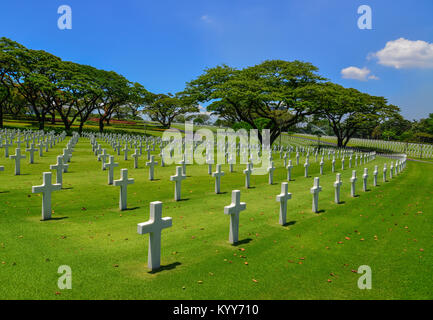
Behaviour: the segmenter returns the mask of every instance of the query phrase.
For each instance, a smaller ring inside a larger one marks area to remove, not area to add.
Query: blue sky
[[[311,62],[320,69],[320,74],[341,85],[355,88],[371,94],[384,96],[392,103],[401,107],[403,116],[410,119],[419,119],[433,112],[433,0],[406,1],[398,0],[304,0],[268,0],[264,1],[252,0],[162,0],[158,1],[134,0],[113,1],[89,0],[39,1],[22,0],[18,1],[2,1],[0,15],[0,36],[5,36],[33,49],[43,49],[64,59],[118,72],[130,80],[139,82],[152,92],[176,92],[182,90],[185,84],[202,73],[203,69],[224,63],[238,68],[256,64],[267,59],[301,60]],[[58,15],[57,10],[60,5],[69,5],[72,10],[72,30],[60,30],[57,26]],[[369,5],[372,10],[372,30],[359,30],[357,22],[360,16],[357,12],[359,5]]]

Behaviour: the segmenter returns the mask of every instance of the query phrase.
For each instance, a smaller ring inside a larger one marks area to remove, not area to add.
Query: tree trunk
[[[51,120],[51,124],[54,125],[55,125],[55,111],[53,111]]]
[[[83,130],[84,123],[85,121],[80,120],[80,125],[79,126],[78,133],[81,134]]]
[[[99,132],[101,132],[102,134],[104,127],[104,121],[103,117],[100,117],[99,120]]]
[[[39,122],[39,130],[44,130],[45,120],[45,116],[44,114],[40,117]]]

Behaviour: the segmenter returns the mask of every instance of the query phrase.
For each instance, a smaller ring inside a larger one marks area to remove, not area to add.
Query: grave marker
[[[281,192],[280,194],[276,196],[276,201],[281,203],[280,204],[279,223],[281,225],[285,225],[286,223],[287,209],[287,201],[291,199],[292,198],[292,194],[288,192],[288,183],[284,181],[281,185]]]
[[[146,222],[137,224],[137,232],[141,235],[149,233],[148,256],[148,268],[152,271],[157,270],[160,266],[161,244],[161,233],[163,229],[168,228],[172,226],[172,217],[166,217],[162,218],[162,202],[158,201],[150,202],[150,219]]]
[[[240,202],[240,190],[232,190],[232,201],[230,205],[224,207],[224,214],[230,215],[230,222],[229,243],[234,244],[238,242],[239,228],[239,218],[240,212],[246,209],[246,205],[244,202]]]

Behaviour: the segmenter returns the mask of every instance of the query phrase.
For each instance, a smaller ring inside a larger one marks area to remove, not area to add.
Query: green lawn
[[[380,158],[366,165],[370,170],[369,192],[362,192],[362,179],[358,180],[358,198],[350,198],[349,168],[343,172],[342,205],[333,203],[335,174],[330,173],[330,161],[325,164],[325,175],[321,177],[320,214],[312,214],[310,189],[320,169],[312,157],[311,178],[303,178],[303,165],[295,167],[288,191],[294,195],[288,203],[288,226],[278,225],[279,204],[274,200],[287,176],[279,156],[275,153],[275,185],[267,185],[268,176],[252,176],[252,189],[245,190],[244,184],[243,165],[235,165],[236,173],[229,173],[227,164],[222,167],[226,174],[222,179],[222,194],[214,195],[214,179],[207,175],[207,166],[187,166],[187,177],[182,186],[183,201],[173,201],[174,187],[168,176],[175,174],[175,166],[157,167],[155,173],[156,181],[148,181],[148,169],[144,165],[145,157],[140,157],[140,169],[133,169],[133,160],[123,161],[122,155],[115,158],[121,164],[114,174],[117,180],[120,168],[129,168],[129,176],[136,181],[128,189],[128,211],[120,212],[118,208],[119,188],[107,185],[107,172],[100,169],[101,164],[92,153],[89,139],[81,138],[74,151],[69,172],[64,175],[64,190],[53,193],[53,220],[41,222],[41,195],[31,194],[31,187],[42,183],[42,172],[47,171],[69,138],[31,165],[22,164],[22,176],[13,176],[13,162],[4,158],[0,150],[0,164],[6,167],[0,175],[0,299],[404,299],[432,299],[433,226],[433,164],[408,162],[406,171],[384,184],[379,173],[379,187],[372,187],[373,165],[383,166],[389,159]],[[163,216],[173,217],[173,227],[163,230],[161,260],[163,267],[160,272],[150,273],[147,267],[148,236],[137,235],[137,224],[149,219],[149,202],[158,200],[163,201]],[[230,204],[232,189],[241,189],[241,201],[247,202],[247,209],[241,213],[239,237],[242,243],[234,247],[228,243],[229,217],[223,214],[224,206]],[[372,270],[372,290],[360,290],[356,284],[360,275],[352,272],[362,265],[369,265]],[[57,286],[59,265],[69,265],[72,269],[72,290],[60,290]],[[111,155],[115,153],[107,144],[103,144]],[[363,166],[357,168],[358,176],[362,175]]]

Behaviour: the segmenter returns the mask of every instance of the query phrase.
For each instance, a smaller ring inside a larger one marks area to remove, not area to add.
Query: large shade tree
[[[257,65],[240,70],[224,65],[208,69],[200,76],[186,85],[185,93],[200,102],[210,102],[207,110],[232,123],[245,122],[253,129],[269,129],[271,145],[281,132],[298,123],[306,116],[316,113],[316,108],[310,96],[316,92],[308,89],[313,85],[326,79],[317,74],[318,68],[309,63],[297,61],[269,60]],[[262,142],[262,136],[259,130],[259,138]]]
[[[398,113],[399,108],[393,105],[388,105],[385,98],[376,96],[372,96],[352,88],[345,88],[339,85],[328,82],[327,83],[317,84],[310,89],[316,93],[311,95],[314,103],[317,107],[316,118],[326,119],[337,138],[337,143],[339,147],[346,147],[351,138],[363,131],[371,131],[381,122]]]
[[[148,103],[145,108],[143,112],[148,115],[151,120],[160,123],[162,127],[169,128],[174,119],[180,116],[189,113],[199,112],[199,109],[195,101],[188,96],[181,93],[174,95],[169,93],[167,94],[153,94],[149,99]]]

